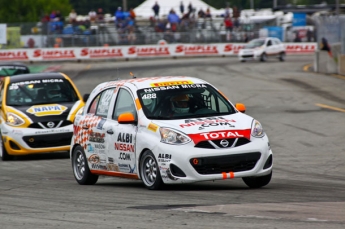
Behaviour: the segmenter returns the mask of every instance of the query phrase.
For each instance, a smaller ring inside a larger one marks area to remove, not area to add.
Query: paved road
[[[123,179],[102,177],[95,186],[79,186],[74,179],[68,155],[58,154],[25,157],[9,162],[0,162],[0,229],[24,228],[28,229],[65,228],[81,229],[108,228],[148,228],[152,229],[165,228],[205,229],[216,228],[230,228],[325,229],[344,229],[345,223],[345,78],[302,71],[304,66],[314,59],[310,56],[289,56],[286,62],[271,60],[267,63],[253,62],[240,63],[234,58],[162,59],[156,59],[140,61],[109,61],[93,63],[58,63],[59,69],[72,77],[82,93],[88,93],[99,82],[119,78],[130,78],[129,72],[133,72],[137,77],[167,75],[188,75],[206,79],[218,87],[234,102],[243,102],[247,107],[247,113],[261,121],[270,140],[274,154],[274,174],[271,183],[262,189],[250,190],[240,179],[173,186],[169,186],[160,191],[150,191],[144,188],[141,182]]]

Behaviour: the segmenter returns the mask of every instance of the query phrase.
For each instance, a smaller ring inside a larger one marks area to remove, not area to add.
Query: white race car
[[[273,157],[269,141],[260,123],[251,117],[245,114],[245,107],[242,103],[234,105],[217,89],[206,81],[191,77],[170,77],[138,78],[100,83],[93,91],[88,99],[82,113],[76,115],[70,153],[74,175],[77,182],[82,185],[88,185],[97,183],[99,175],[103,175],[136,179],[141,179],[148,189],[158,189],[164,184],[172,184],[240,178],[251,188],[258,188],[269,184],[272,175]]]
[[[270,57],[276,57],[281,61],[285,61],[286,51],[284,44],[277,38],[272,37],[269,37],[265,38],[259,38],[251,40],[251,41],[244,46],[244,48],[240,49],[239,54],[238,52],[238,57],[241,62],[245,62],[247,60],[259,60],[263,62],[268,61],[266,60]]]

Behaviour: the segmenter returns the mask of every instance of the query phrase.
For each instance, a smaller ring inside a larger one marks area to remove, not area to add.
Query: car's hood
[[[161,127],[169,127],[175,129],[184,133],[188,135],[194,139],[194,137],[200,138],[201,137],[207,139],[219,139],[226,138],[243,137],[250,138],[251,128],[253,118],[249,116],[242,113],[236,113],[231,115],[219,116],[200,118],[191,119],[169,120],[153,120],[152,122],[156,124]]]
[[[71,102],[67,103],[45,104],[26,106],[11,106],[9,107],[11,111],[18,114],[21,113],[28,117],[29,118],[34,122],[41,122],[59,120],[65,120],[70,114],[72,108],[75,104],[75,102]]]

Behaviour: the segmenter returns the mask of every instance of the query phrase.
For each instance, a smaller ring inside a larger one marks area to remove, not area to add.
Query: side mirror
[[[243,113],[245,113],[246,109],[245,105],[241,103],[236,103],[236,105],[235,105],[237,110]]]
[[[87,99],[89,98],[90,94],[84,94],[83,96],[83,100],[86,104]]]
[[[118,122],[121,124],[135,124],[138,122],[135,119],[135,118],[133,114],[128,112],[129,113],[124,113],[120,114],[118,118]]]

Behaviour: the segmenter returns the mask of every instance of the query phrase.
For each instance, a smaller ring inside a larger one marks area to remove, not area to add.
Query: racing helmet
[[[172,110],[177,113],[188,113],[190,108],[189,105],[189,101],[190,99],[188,95],[184,94],[180,95],[178,95],[171,98],[170,100],[171,102]]]

